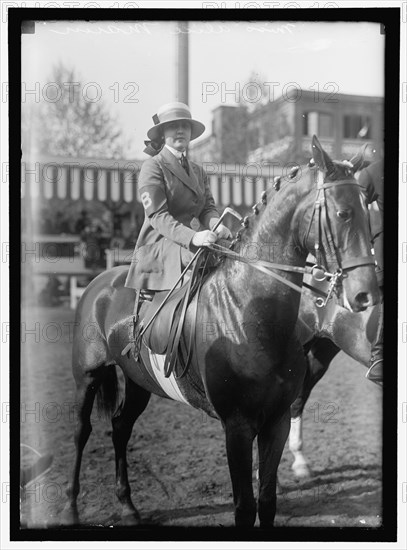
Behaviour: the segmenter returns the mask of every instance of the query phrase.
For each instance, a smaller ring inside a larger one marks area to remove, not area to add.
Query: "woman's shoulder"
[[[155,174],[160,172],[160,165],[158,160],[155,156],[145,160],[141,166],[140,175],[145,174],[151,174],[151,173]]]
[[[153,168],[156,166],[158,166],[157,156],[153,156],[155,157],[149,157],[148,159],[144,160],[142,164],[141,169],[149,169]]]

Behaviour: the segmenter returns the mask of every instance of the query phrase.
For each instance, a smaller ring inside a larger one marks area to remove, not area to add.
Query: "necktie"
[[[187,160],[185,155],[183,154],[182,153],[181,160],[181,164],[184,169],[187,173],[189,176],[189,170]]]

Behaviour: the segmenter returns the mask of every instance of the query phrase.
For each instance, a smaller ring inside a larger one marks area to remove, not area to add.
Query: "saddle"
[[[187,308],[193,298],[199,291],[205,278],[212,266],[208,266],[208,255],[201,252],[195,263],[189,280],[178,289],[174,290],[166,303],[162,306],[168,295],[170,291],[162,291],[156,292],[150,304],[145,308],[141,308],[138,320],[137,331],[135,324],[137,319],[133,318],[133,325],[134,340],[136,347],[136,360],[140,352],[141,337],[152,352],[161,355],[166,354],[164,369],[165,376],[169,377],[177,364],[183,364],[183,369],[181,374],[174,373],[177,378],[184,376],[188,368],[191,356],[192,344],[192,337],[195,331],[198,298],[194,303],[191,319],[192,323],[189,342],[183,344],[184,352],[181,358],[180,344]],[[123,355],[130,350],[130,344],[122,351]],[[149,324],[148,328],[143,332],[143,327]]]
[[[169,338],[173,324],[179,321],[181,305],[186,296],[188,289],[188,281],[180,288],[174,291],[169,299],[155,319],[148,328],[144,334],[144,339],[146,344],[154,353],[161,354],[166,354],[169,344]],[[146,325],[154,315],[168,294],[168,291],[160,291],[155,293],[152,301],[147,309],[146,314],[141,318],[142,325]]]

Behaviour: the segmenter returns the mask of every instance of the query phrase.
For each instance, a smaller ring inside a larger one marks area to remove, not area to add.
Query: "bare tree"
[[[48,81],[54,84],[55,96],[41,103],[37,111],[37,149],[46,154],[76,157],[123,158],[124,146],[122,134],[117,121],[109,111],[102,98],[96,99],[84,94],[81,79],[72,68],[65,67],[62,63],[54,67]]]
[[[83,93],[84,87],[80,77],[74,70],[60,63],[54,67],[48,79],[50,85],[47,99],[38,104],[28,106],[23,103],[22,110],[23,150],[27,148],[27,136],[29,137],[32,150],[46,155],[79,158],[96,158],[111,159],[124,158],[125,145],[122,132],[117,121],[101,98],[97,100],[89,95]],[[46,233],[76,232],[75,228],[83,212],[87,212],[90,220],[97,221],[107,235],[111,230],[113,217],[120,204],[101,203],[97,201],[74,200],[69,198],[61,199],[54,197],[41,206],[41,215],[36,218],[34,225],[37,232]],[[55,90],[54,98],[51,95],[51,90]]]

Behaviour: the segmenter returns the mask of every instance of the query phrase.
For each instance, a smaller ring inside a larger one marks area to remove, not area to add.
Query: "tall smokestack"
[[[179,21],[178,26],[179,32],[177,46],[178,51],[177,54],[177,77],[176,96],[176,100],[184,103],[189,104],[189,100],[188,81],[189,77],[188,64],[188,49],[189,45],[188,43],[189,39],[188,32],[188,21]]]

